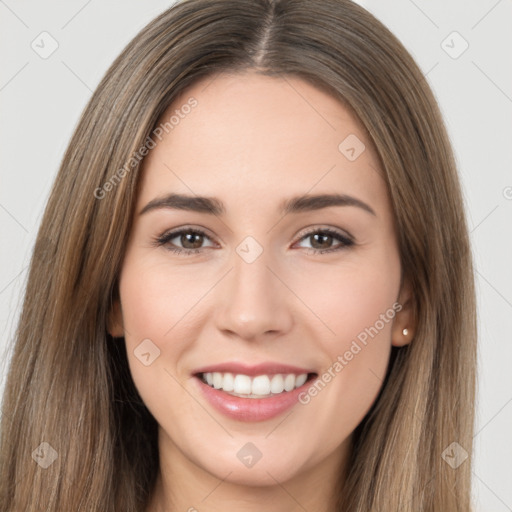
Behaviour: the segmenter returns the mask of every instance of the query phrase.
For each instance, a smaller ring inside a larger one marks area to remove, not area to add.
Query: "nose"
[[[238,253],[234,252],[232,260],[232,269],[222,285],[218,290],[219,297],[215,307],[216,311],[215,316],[218,329],[228,335],[238,337],[245,340],[254,341],[272,336],[277,337],[287,332],[291,329],[293,318],[291,301],[293,294],[286,285],[286,279],[279,270],[279,265],[275,262],[269,262],[265,250],[257,259],[251,262],[244,260]]]

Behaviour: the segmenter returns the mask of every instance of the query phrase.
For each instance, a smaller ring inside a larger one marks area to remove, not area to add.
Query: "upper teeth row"
[[[214,373],[203,373],[203,379],[210,385],[217,389],[221,389],[228,392],[233,392],[239,394],[250,395],[250,394],[262,396],[271,394],[276,394],[292,390],[303,385],[307,379],[307,373],[297,375],[293,374],[284,375],[280,374],[272,375],[260,375],[253,377],[241,374],[213,372]]]

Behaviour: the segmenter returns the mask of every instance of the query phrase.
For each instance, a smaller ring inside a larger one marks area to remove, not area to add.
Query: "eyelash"
[[[324,250],[307,248],[308,253],[317,254],[321,254],[340,251],[354,245],[354,241],[350,238],[333,229],[327,228],[317,228],[306,233],[298,240],[300,241],[315,234],[327,234],[332,236],[342,243],[341,245],[334,248]],[[202,230],[194,228],[181,228],[181,229],[162,234],[154,239],[152,245],[158,247],[167,245],[169,241],[176,237],[185,233],[190,233],[204,236],[209,239],[210,237]],[[177,247],[168,246],[166,249],[177,254],[188,256],[189,255],[201,252],[205,248],[191,249],[184,249]]]

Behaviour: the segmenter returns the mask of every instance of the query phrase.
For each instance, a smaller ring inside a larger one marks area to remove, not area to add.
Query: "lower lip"
[[[223,391],[212,387],[205,383],[199,376],[195,376],[201,390],[205,397],[213,407],[226,416],[236,420],[250,422],[256,422],[268,420],[277,416],[285,412],[298,402],[298,396],[309,387],[314,379],[310,379],[301,386],[291,391],[282,393],[271,397],[258,399],[250,398],[244,398],[231,395]]]

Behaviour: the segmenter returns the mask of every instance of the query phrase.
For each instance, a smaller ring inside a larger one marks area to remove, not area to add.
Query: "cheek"
[[[325,327],[323,339],[328,343],[328,352],[332,354],[337,353],[350,345],[350,341],[358,337],[363,341],[368,329],[374,333],[373,326],[377,327],[379,337],[390,337],[392,320],[395,314],[393,307],[398,296],[400,279],[400,263],[397,255],[387,253],[380,257],[370,258],[364,263],[349,263],[341,265],[316,269],[314,273],[303,274],[295,289],[301,289],[309,308],[323,323]]]
[[[393,321],[400,308],[397,302],[400,280],[400,265],[398,255],[391,251],[361,265],[341,266],[327,278],[317,275],[316,283],[324,283],[321,287],[310,287],[309,297],[311,306],[329,329],[323,329],[321,339],[321,349],[327,356],[325,364],[317,380],[301,398],[302,402],[313,411],[310,416],[318,426],[329,424],[342,435],[347,435],[359,424],[374,402],[383,384],[391,350],[391,333]]]
[[[204,293],[205,287],[208,283],[201,282],[189,269],[177,267],[173,268],[161,263],[154,263],[150,259],[142,259],[126,266],[120,281],[120,291],[125,328],[131,339],[153,338],[161,343],[173,339],[173,346],[180,343],[176,333],[188,325],[194,317],[194,308]]]
[[[179,321],[179,310],[176,306],[177,302],[173,297],[175,289],[171,287],[164,273],[146,259],[142,258],[132,260],[128,258],[125,262],[119,283],[127,354],[132,375],[135,383],[143,398],[151,388],[162,384],[165,379],[165,369],[170,368],[169,364],[177,352],[168,350],[166,340],[172,339],[173,333],[173,326]]]
[[[127,353],[133,379],[141,395],[149,407],[156,398],[154,390],[165,390],[170,394],[181,391],[173,377],[182,380],[186,375],[182,367],[182,361],[185,354],[193,349],[193,340],[198,338],[204,317],[201,299],[218,278],[215,273],[196,270],[185,264],[170,264],[163,258],[135,250],[128,254],[124,262],[119,284]]]
[[[178,417],[180,412],[190,408],[190,397],[183,392],[181,381],[183,376],[179,374],[179,362],[184,353],[189,349],[190,333],[187,324],[193,316],[193,310],[187,315],[190,308],[188,297],[197,299],[197,294],[185,286],[180,288],[177,272],[171,272],[141,257],[137,262],[125,264],[120,281],[120,291],[125,332],[125,340],[129,367],[135,386],[148,409],[160,424],[171,425],[170,432],[175,434],[173,425],[179,425]]]

